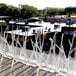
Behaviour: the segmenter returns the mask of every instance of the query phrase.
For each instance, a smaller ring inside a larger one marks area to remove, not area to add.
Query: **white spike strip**
[[[68,39],[70,47],[69,54],[70,56],[70,54],[73,50],[72,49],[75,37],[76,37],[76,32],[75,30],[72,40],[72,42],[69,40]],[[74,48],[73,47],[73,49],[74,49]]]
[[[36,76],[40,76],[39,75],[40,68],[38,66],[37,71],[37,72]]]
[[[1,72],[2,68],[1,70],[2,67],[3,57],[2,55],[0,61],[0,76],[3,76]]]
[[[23,47],[26,49],[26,44],[28,32],[25,32],[25,35]]]
[[[11,72],[12,70],[13,72],[15,61],[13,58],[11,65]],[[14,72],[11,73],[11,76],[15,76],[14,73]]]
[[[39,47],[38,43],[42,42],[41,41],[41,39],[40,42],[38,42],[38,38],[39,40],[40,38],[39,35],[40,37],[39,33],[35,35],[37,36],[35,37],[36,41],[34,42],[31,40],[33,48],[33,51],[29,50],[28,50],[23,46],[24,47],[20,46],[22,47],[20,48],[16,46],[18,45],[14,46],[15,35],[12,35],[12,45],[9,45],[7,42],[7,38],[6,40],[3,36],[2,39],[0,36],[0,46],[1,44],[0,48],[0,52],[4,57],[4,55],[7,56],[11,56],[9,57],[13,58],[11,65],[11,70],[12,72],[14,68],[14,62],[15,64],[14,60],[19,61],[28,65],[34,66],[35,64],[35,67],[39,67],[37,69],[37,76],[39,76],[39,69],[45,70],[53,73],[57,73],[57,75],[62,74],[64,76],[76,76],[76,64],[75,66],[76,62],[76,45],[73,49],[72,47],[73,47],[74,40],[76,36],[75,33],[72,39],[72,43],[69,39],[70,50],[68,56],[68,57],[67,59],[64,51],[63,41],[64,39],[64,34],[62,34],[60,46],[59,47],[56,43],[56,38],[57,34],[56,32],[54,36],[52,40],[52,38],[50,38],[51,44],[50,49],[48,54],[45,53],[45,51],[44,53],[42,49],[44,44],[44,38],[43,36],[42,46],[41,43]],[[56,46],[59,50],[59,54],[57,56],[55,53],[56,48],[55,50],[55,48]],[[73,51],[75,51],[75,57],[73,58],[70,56]],[[3,59],[1,58],[0,66],[2,65],[2,61]],[[13,74],[13,71],[11,74],[11,76],[15,76],[15,74]],[[18,43],[18,38],[17,40],[18,44],[20,45],[19,41]],[[53,50],[53,53],[51,53],[51,50]],[[25,43],[24,41],[24,45],[26,45]],[[36,51],[38,50],[41,52]],[[1,71],[1,66],[0,69]]]

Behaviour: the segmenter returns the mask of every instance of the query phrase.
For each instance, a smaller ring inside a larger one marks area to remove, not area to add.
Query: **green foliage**
[[[48,8],[47,13],[47,15],[52,16],[59,14],[58,13],[58,9],[56,8]]]
[[[65,13],[63,8],[58,8],[60,9],[56,8],[47,8],[47,15],[50,16],[60,15],[64,15]]]
[[[24,18],[28,18],[30,17],[41,16],[39,15],[43,16],[47,16],[45,15],[49,16],[62,15],[76,15],[76,7],[72,7],[62,8],[54,8],[46,7],[48,8],[41,10],[45,13],[43,14],[36,8],[32,6],[26,5],[21,5],[18,7],[13,6],[11,5],[7,5],[3,3],[0,3],[0,15],[6,15],[19,18],[19,17]]]
[[[32,6],[25,5],[21,5],[21,13],[22,17],[28,18],[31,17],[38,16],[39,15],[39,11],[37,10],[38,9]]]
[[[9,5],[8,7],[7,14],[8,16],[17,17],[20,15],[20,9],[16,7]]]
[[[71,14],[76,14],[76,7],[69,7],[65,8],[65,10],[66,14],[70,15]]]
[[[65,9],[64,8],[60,8],[58,14],[61,15],[65,15],[66,13],[65,14]]]
[[[8,7],[6,4],[2,3],[0,3],[0,15],[6,15]]]
[[[36,16],[40,15],[39,11],[37,10],[38,9],[32,6],[25,5],[21,5],[21,6],[17,8],[17,7],[10,5],[7,6],[6,4],[2,3],[0,5],[0,15],[6,15],[14,17],[18,17],[27,18],[34,16]],[[20,9],[20,7],[21,7],[21,8]]]

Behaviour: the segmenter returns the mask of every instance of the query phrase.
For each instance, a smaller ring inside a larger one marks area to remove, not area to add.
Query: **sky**
[[[42,9],[46,7],[52,7],[59,8],[63,8],[71,6],[76,6],[76,0],[0,0],[0,3],[6,3],[7,5],[11,5],[18,6],[22,4],[23,4],[27,5],[25,4],[33,6],[39,9]]]

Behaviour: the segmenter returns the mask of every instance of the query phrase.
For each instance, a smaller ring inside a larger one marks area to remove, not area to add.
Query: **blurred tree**
[[[58,8],[58,14],[61,15],[65,15],[66,13],[65,14],[65,9],[64,8],[60,8],[59,10]]]
[[[65,13],[68,15],[76,14],[76,7],[69,7],[65,8]]]
[[[53,16],[58,15],[59,10],[57,9],[59,8],[48,8],[47,13],[48,16]]]
[[[17,18],[21,17],[22,18],[29,18],[30,17],[41,16],[39,15],[44,16],[49,16],[62,15],[75,15],[76,13],[76,7],[72,7],[62,8],[54,8],[48,7],[44,9],[39,11],[38,9],[32,6],[26,5],[19,5],[19,7],[16,7],[11,5],[7,5],[3,3],[0,3],[0,15],[6,15],[11,16],[15,18],[17,17]],[[42,11],[42,12],[41,13],[41,11]]]
[[[65,15],[66,13],[65,14],[65,9],[63,8],[50,8],[50,6],[47,10],[47,15],[50,16],[61,15]]]
[[[9,5],[7,11],[7,15],[10,16],[15,17],[19,17],[20,13],[20,9],[11,5]]]
[[[39,15],[39,11],[37,10],[38,9],[32,6],[25,5],[21,5],[21,15],[23,18],[27,18],[37,16]]]
[[[0,15],[6,15],[7,13],[8,6],[6,4],[2,3],[0,3]]]

